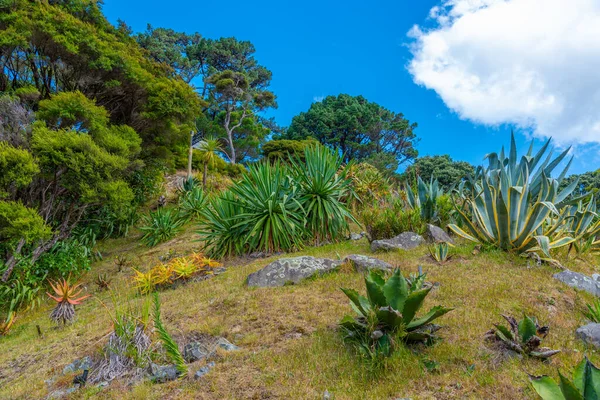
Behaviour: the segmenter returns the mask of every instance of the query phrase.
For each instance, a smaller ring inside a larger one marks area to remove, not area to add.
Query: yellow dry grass
[[[76,392],[72,398],[130,399],[321,399],[326,389],[336,399],[536,399],[526,373],[556,375],[556,367],[567,372],[586,354],[600,365],[599,357],[574,337],[575,329],[584,322],[579,310],[593,298],[585,293],[580,293],[551,278],[557,270],[549,266],[527,267],[527,260],[496,251],[471,255],[472,245],[463,244],[454,251],[460,253],[449,263],[438,265],[429,260],[426,246],[411,252],[393,252],[376,256],[401,268],[406,275],[423,265],[429,280],[440,284],[428,297],[424,308],[439,304],[457,308],[437,321],[445,327],[440,333],[442,340],[430,347],[406,348],[388,360],[384,371],[371,371],[343,343],[335,325],[351,309],[339,287],[353,287],[365,293],[361,275],[345,269],[292,286],[276,288],[249,288],[245,286],[246,276],[271,262],[275,258],[245,262],[235,260],[225,263],[226,272],[208,280],[184,285],[160,293],[164,323],[180,344],[194,334],[203,333],[222,336],[242,347],[240,351],[219,354],[215,368],[200,380],[193,380],[192,374],[202,366],[201,362],[190,367],[190,376],[184,380],[162,384],[140,383],[132,387],[116,382],[103,389],[88,387]],[[20,317],[10,336],[0,339],[0,399],[42,398],[48,395],[47,380],[61,375],[63,367],[76,359],[100,351],[111,328],[110,320],[99,299],[110,306],[110,293],[98,291],[92,282],[98,273],[111,273],[113,289],[123,294],[131,290],[129,284],[132,273],[128,267],[119,274],[113,260],[117,254],[128,253],[134,267],[145,271],[158,262],[158,256],[172,252],[184,254],[199,250],[191,225],[186,232],[169,242],[152,249],[144,248],[135,238],[105,241],[101,246],[105,259],[95,264],[84,279],[88,292],[96,296],[77,308],[77,322],[63,329],[55,329],[48,317],[52,305],[48,303]],[[550,325],[550,332],[543,345],[564,350],[548,363],[531,360],[504,359],[486,346],[481,337],[496,322],[501,322],[500,313],[533,315]],[[335,258],[351,254],[370,254],[366,240],[306,249],[295,255],[310,255]],[[572,269],[588,273],[594,272],[589,263],[571,261],[567,265]],[[59,378],[52,388],[71,385],[71,375]],[[437,371],[429,372],[424,365],[426,359],[440,364]],[[38,337],[36,325],[40,326],[44,337]]]

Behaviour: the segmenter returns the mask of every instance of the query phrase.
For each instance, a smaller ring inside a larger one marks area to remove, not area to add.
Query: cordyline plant
[[[397,268],[390,278],[386,280],[378,272],[372,271],[365,275],[365,283],[368,297],[361,296],[355,289],[341,289],[351,301],[351,305],[358,317],[345,316],[340,323],[342,329],[345,333],[345,340],[356,345],[361,353],[372,359],[391,355],[400,342],[432,342],[435,338],[434,334],[440,327],[430,323],[453,309],[440,306],[433,307],[428,313],[419,318],[415,317],[421,307],[425,298],[429,294],[431,287],[424,288],[425,274],[413,277],[410,281],[404,278]]]
[[[512,136],[509,157],[505,156],[503,148],[500,155],[493,153],[488,155],[489,165],[487,169],[479,168],[476,177],[470,177],[471,194],[467,194],[462,208],[456,206],[457,216],[461,220],[463,228],[451,223],[448,227],[458,235],[472,241],[491,245],[509,251],[516,251],[520,253],[541,251],[547,260],[551,259],[550,250],[568,245],[576,240],[562,229],[567,215],[559,212],[577,185],[577,180],[559,192],[559,184],[567,173],[570,161],[556,180],[550,177],[551,173],[567,154],[569,149],[552,160],[552,152],[541,162],[544,154],[549,145],[549,140],[534,156],[531,147],[526,155],[517,163],[517,154],[514,136]]]
[[[541,376],[529,376],[535,390],[543,400],[595,400],[600,398],[600,370],[585,357],[575,369],[572,380],[568,379],[559,372],[559,383],[555,382],[553,379],[545,375]]]
[[[485,335],[485,339],[498,342],[508,349],[521,354],[535,358],[546,359],[560,352],[560,350],[554,350],[544,347],[540,347],[542,339],[545,338],[549,330],[549,326],[540,326],[535,318],[526,316],[519,322],[511,316],[501,315],[509,323],[509,327],[499,324],[495,324],[495,329],[490,330]]]
[[[50,298],[57,302],[57,304],[50,316],[52,320],[58,324],[66,324],[72,322],[75,317],[75,310],[74,306],[79,304],[91,295],[88,295],[78,297],[83,289],[80,289],[81,283],[75,284],[70,284],[68,280],[63,278],[63,279],[55,282],[49,281],[50,285],[55,292],[56,296],[46,293]]]

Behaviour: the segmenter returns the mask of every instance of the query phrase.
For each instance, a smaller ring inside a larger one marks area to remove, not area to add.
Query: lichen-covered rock
[[[150,366],[150,377],[153,382],[160,383],[171,381],[175,380],[179,378],[179,373],[175,365],[168,365],[164,366],[153,363]]]
[[[600,297],[600,281],[583,274],[568,270],[565,270],[552,276],[562,282],[568,285],[577,289],[586,291],[587,292]]]
[[[359,233],[351,233],[350,236],[350,240],[357,241],[355,240],[360,240],[365,236],[365,232],[361,232]]]
[[[194,376],[195,379],[198,379],[202,377],[208,373],[215,365],[215,363],[214,362],[210,362],[196,372]]]
[[[436,226],[431,224],[427,224],[426,229],[425,236],[427,240],[433,243],[447,243],[454,244],[454,240],[442,229]]]
[[[66,374],[80,371],[85,370],[90,370],[92,366],[92,362],[91,357],[87,356],[83,358],[76,360],[70,364],[66,366],[63,370],[63,374]]]
[[[207,358],[211,355],[211,350],[206,346],[202,343],[198,342],[191,342],[184,347],[183,356],[186,362],[191,363],[202,359]]]
[[[595,346],[596,348],[600,348],[600,323],[590,323],[581,327],[576,330],[576,337],[582,340],[588,344]]]
[[[247,281],[248,286],[255,287],[272,287],[283,286],[289,283],[296,284],[305,279],[317,274],[321,274],[335,270],[342,264],[342,260],[336,260],[317,258],[309,256],[300,256],[302,257],[285,258],[272,262],[262,269],[249,275]]]
[[[423,237],[416,233],[412,232],[404,232],[393,238],[389,239],[375,240],[371,242],[371,251],[375,252],[378,251],[387,251],[400,249],[403,250],[409,250],[413,249],[417,247],[424,242]]]
[[[379,270],[388,271],[393,269],[392,265],[386,262],[373,257],[363,255],[353,254],[344,258],[343,262],[351,264],[357,272],[364,272],[370,270]]]

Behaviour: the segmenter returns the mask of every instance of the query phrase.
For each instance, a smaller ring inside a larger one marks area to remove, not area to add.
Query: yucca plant
[[[438,180],[432,176],[429,183],[425,183],[419,175],[417,182],[417,196],[415,197],[414,193],[408,182],[405,183],[406,189],[406,197],[408,205],[412,209],[419,209],[422,220],[429,222],[433,222],[438,219],[437,206],[438,198],[444,194],[442,189],[439,184]]]
[[[326,240],[334,241],[346,236],[349,231],[348,221],[358,222],[351,214],[342,200],[352,192],[351,180],[347,178],[347,167],[342,167],[342,159],[340,155],[321,145],[307,147],[304,151],[304,162],[298,159],[292,160],[292,166],[294,181],[299,184],[298,200],[306,216],[306,227],[317,243]]]
[[[360,295],[353,289],[341,289],[351,301],[351,305],[358,317],[345,316],[340,323],[341,327],[345,334],[345,340],[356,345],[361,353],[372,359],[382,356],[389,356],[401,342],[430,342],[435,338],[434,333],[440,328],[430,323],[453,309],[439,306],[434,307],[427,313],[419,318],[415,317],[431,288],[423,288],[424,278],[422,274],[415,278],[409,283],[402,275],[399,269],[396,269],[390,278],[385,280],[380,273],[372,270],[365,275],[365,281],[367,297]]]
[[[586,305],[586,309],[582,311],[583,316],[590,321],[596,323],[600,323],[600,299],[596,299],[593,303],[587,303]]]
[[[55,282],[49,281],[50,285],[54,291],[56,295],[46,294],[52,299],[58,303],[51,313],[51,319],[58,324],[62,323],[63,325],[73,321],[75,317],[75,310],[74,306],[79,304],[91,295],[88,295],[78,297],[83,289],[80,289],[81,283],[75,284],[71,284],[68,280],[63,278],[63,279]]]
[[[489,331],[484,335],[487,340],[494,341],[501,344],[508,349],[523,355],[541,359],[546,359],[560,352],[560,350],[554,350],[544,347],[540,347],[542,339],[545,338],[549,330],[549,326],[540,326],[535,318],[526,316],[519,322],[511,316],[501,315],[508,323],[508,327],[500,324],[494,324],[495,328]]]
[[[444,242],[440,243],[436,243],[432,245],[429,249],[431,257],[436,261],[441,264],[447,262],[451,257],[449,251],[450,245],[447,243]]]
[[[245,239],[248,234],[246,225],[242,224],[239,216],[243,213],[243,211],[235,196],[231,191],[227,190],[218,197],[214,198],[206,208],[202,212],[203,217],[200,222],[198,233],[204,243],[204,247],[210,256],[218,258],[228,257],[242,253],[247,250]]]
[[[571,381],[559,372],[559,381],[558,383],[548,376],[529,376],[533,387],[540,397],[544,400],[594,400],[600,398],[600,369],[590,362],[588,358],[586,356],[576,367]]]
[[[96,284],[100,290],[107,290],[110,288],[111,280],[108,274],[98,274],[98,275],[95,281]]]
[[[182,217],[188,220],[193,219],[199,219],[202,215],[202,211],[206,206],[207,202],[207,198],[202,188],[203,187],[198,186],[184,193],[179,199],[179,209],[181,212]]]
[[[573,191],[578,181],[575,181],[559,193],[559,184],[568,170],[569,164],[557,179],[549,178],[550,174],[566,155],[568,150],[554,159],[549,155],[542,164],[538,165],[549,144],[548,141],[536,155],[532,155],[532,149],[517,163],[516,144],[512,135],[510,154],[506,158],[503,149],[500,155],[493,153],[488,155],[489,165],[487,169],[480,168],[475,178],[471,177],[471,195],[464,200],[464,208],[456,207],[456,214],[463,228],[451,223],[448,227],[458,235],[472,241],[491,245],[509,251],[515,251],[520,253],[541,251],[546,259],[551,259],[550,250],[568,245],[575,240],[560,230],[566,218],[557,211]]]
[[[170,335],[162,323],[160,309],[160,301],[158,293],[154,292],[154,325],[160,339],[167,354],[175,366],[180,376],[185,376],[187,373],[187,366],[177,344]]]
[[[153,247],[160,243],[170,240],[180,231],[181,227],[185,221],[181,217],[177,211],[165,209],[166,208],[159,208],[155,211],[150,211],[149,214],[142,217],[143,223],[144,225],[139,228],[144,234],[142,238],[142,242],[149,247]]]

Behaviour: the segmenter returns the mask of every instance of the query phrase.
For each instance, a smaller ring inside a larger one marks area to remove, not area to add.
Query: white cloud
[[[413,57],[408,68],[415,82],[436,91],[448,107],[463,118],[488,125],[509,123],[530,131],[537,137],[552,137],[560,144],[600,143],[600,0],[446,0],[430,10],[430,29],[414,25],[409,34],[414,40],[411,46]]]

